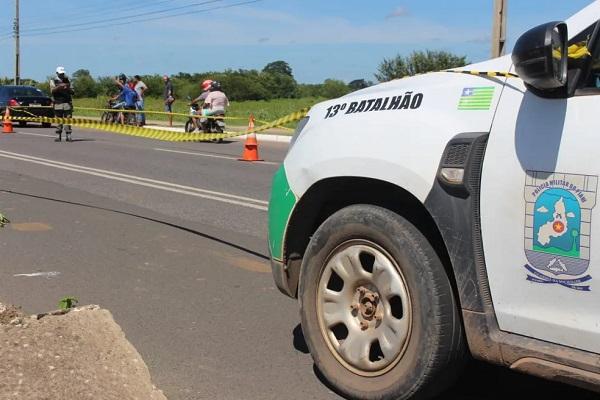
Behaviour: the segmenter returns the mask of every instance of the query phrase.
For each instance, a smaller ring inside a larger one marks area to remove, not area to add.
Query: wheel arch
[[[453,275],[451,261],[442,236],[433,218],[426,208],[424,204],[408,191],[392,183],[377,179],[361,177],[334,177],[321,180],[313,184],[299,200],[290,217],[285,236],[283,253],[290,292],[297,296],[298,281],[303,257],[312,235],[325,220],[339,210],[345,207],[356,204],[368,204],[388,209],[402,216],[415,226],[425,236],[436,252],[443,264],[455,291],[456,287]]]

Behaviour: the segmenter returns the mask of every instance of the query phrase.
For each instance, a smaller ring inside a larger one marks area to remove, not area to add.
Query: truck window
[[[598,23],[595,23],[577,35],[569,41],[568,53],[569,61],[569,70],[580,69],[584,71],[589,67],[589,73],[583,84],[577,86],[581,89],[599,89],[597,94],[600,94],[600,54],[597,43],[598,31]]]

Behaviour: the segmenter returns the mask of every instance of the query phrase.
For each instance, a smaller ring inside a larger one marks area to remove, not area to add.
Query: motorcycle
[[[224,122],[225,112],[220,112],[215,114],[208,118],[203,118],[201,121],[202,126],[205,133],[224,133],[225,129],[225,120]]]
[[[107,123],[117,123],[118,121],[118,111],[107,111],[103,112],[101,117],[101,121]],[[115,100],[109,99],[106,106],[107,109],[114,109],[116,102]]]
[[[189,103],[190,109],[190,115],[189,119],[185,122],[185,132],[189,133],[194,132],[197,128],[200,132],[203,130],[199,116],[201,116],[200,107],[198,103]]]
[[[197,129],[201,132],[208,133],[224,133],[226,127],[224,118],[226,113],[222,112],[218,113],[210,117],[202,117],[202,112],[198,103],[190,103],[190,116],[185,125],[185,132],[191,133]],[[223,142],[222,138],[212,140],[219,143]],[[191,100],[189,96],[187,100]]]
[[[120,114],[124,114],[124,123],[128,125],[136,125],[136,117],[134,112],[129,111],[125,106],[123,102],[118,102],[112,99],[109,99],[106,107],[114,111],[104,111],[101,117],[101,121],[107,123],[120,123]],[[124,112],[124,110],[128,110],[127,112]]]

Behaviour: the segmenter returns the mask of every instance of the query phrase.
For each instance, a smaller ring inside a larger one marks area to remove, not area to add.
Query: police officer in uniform
[[[71,86],[71,84],[65,72],[65,67],[59,66],[56,70],[56,77],[50,81],[51,89],[54,105],[55,116],[59,118],[71,118],[73,109],[72,102],[72,96],[74,92]],[[72,133],[71,125],[66,124],[64,127],[67,142],[71,142],[71,131]],[[56,132],[58,136],[55,140],[56,142],[60,142],[63,129],[63,124],[59,124],[57,127]]]

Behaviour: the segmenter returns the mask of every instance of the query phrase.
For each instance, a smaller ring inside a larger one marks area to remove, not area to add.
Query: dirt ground
[[[94,306],[78,307],[66,312],[57,312],[39,315],[25,316],[17,308],[0,304],[0,399],[57,400],[61,399],[152,400],[167,400],[162,392],[153,386],[148,369],[138,352],[127,340],[123,332],[113,319],[109,311]]]

